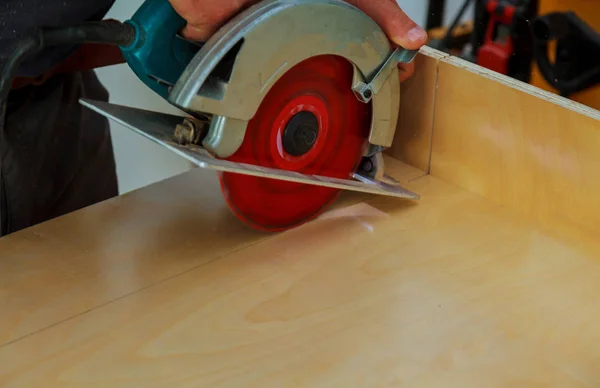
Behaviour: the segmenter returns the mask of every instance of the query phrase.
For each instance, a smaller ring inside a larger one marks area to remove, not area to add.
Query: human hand
[[[204,41],[215,33],[217,29],[242,10],[260,0],[169,0],[173,7],[188,23],[181,34],[189,40]],[[417,50],[427,42],[427,33],[407,16],[397,4],[395,0],[345,0],[360,9],[372,18],[382,29],[392,43],[409,50]],[[400,64],[400,80],[403,81],[411,77],[414,71],[414,62],[410,64]]]

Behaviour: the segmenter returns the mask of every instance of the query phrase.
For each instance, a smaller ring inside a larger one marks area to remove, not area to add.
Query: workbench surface
[[[0,387],[289,387],[369,387],[394,385],[432,387],[600,386],[600,303],[600,243],[582,233],[558,234],[515,215],[489,201],[398,162],[388,161],[388,171],[424,197],[417,202],[349,193],[319,219],[297,229],[272,236],[249,230],[226,210],[214,173],[198,169],[75,213],[0,239]]]

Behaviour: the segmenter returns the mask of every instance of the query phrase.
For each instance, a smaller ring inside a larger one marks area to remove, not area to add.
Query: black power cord
[[[594,30],[573,12],[556,12],[537,17],[532,22],[535,59],[542,75],[548,84],[558,90],[561,96],[569,98],[573,94],[594,86],[600,83],[600,34]],[[555,40],[554,51],[555,61],[551,62],[549,54],[550,41]]]
[[[124,46],[128,46],[134,42],[136,35],[135,28],[131,25],[110,20],[112,21],[89,22],[76,26],[57,28],[42,28],[35,34],[21,40],[15,44],[12,54],[7,59],[0,75],[0,145],[4,143],[7,104],[12,85],[13,78],[17,75],[20,65],[26,60],[34,56],[47,48],[59,46],[75,46],[86,43],[109,44]],[[0,236],[9,233],[10,225],[8,213],[8,201],[4,179],[4,172],[2,166],[2,162],[0,158]]]
[[[34,35],[17,42],[12,53],[6,62],[0,77],[0,101],[1,105],[0,118],[0,137],[4,132],[6,107],[13,79],[16,75],[21,64],[26,60],[47,48],[65,45],[79,45],[85,43],[112,44],[122,46],[128,46],[134,41],[136,33],[135,28],[131,25],[113,21],[103,21],[99,22],[90,22],[77,26],[58,28],[42,28]]]

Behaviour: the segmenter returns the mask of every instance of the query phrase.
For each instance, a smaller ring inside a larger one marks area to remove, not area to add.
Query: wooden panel
[[[417,202],[348,193],[318,220],[289,232],[267,236],[249,230],[228,213],[212,172],[198,170],[0,239],[0,387],[124,386],[128,387],[181,386],[309,387],[406,385],[411,387],[550,386],[598,386],[600,382],[596,359],[600,358],[597,296],[600,291],[600,214],[598,173],[600,142],[599,113],[449,57],[440,59],[438,83],[418,74],[410,95],[418,96],[433,81],[435,103],[424,97],[413,107],[434,113],[434,118],[414,112],[417,136],[406,136],[403,129],[395,148],[433,133],[432,176],[388,158],[388,172],[424,197]],[[439,70],[422,57],[428,74]],[[531,222],[529,215],[546,222]]]
[[[409,79],[401,84],[401,101],[398,124],[393,145],[387,152],[395,158],[428,173],[429,169],[431,143],[431,135],[433,127],[433,117],[437,76],[437,66],[439,59],[448,55],[425,46],[415,60],[415,74]]]
[[[593,231],[600,231],[600,170],[600,112],[453,58],[440,61],[433,141],[431,174],[524,214],[534,216],[546,222],[572,222]]]
[[[249,229],[230,213],[224,203],[215,173],[207,170],[195,169],[188,173],[85,209],[75,214],[50,221],[0,239],[0,346],[44,329],[67,319],[175,276],[271,236]],[[423,175],[421,170],[406,168],[396,172],[396,178],[403,182]],[[362,200],[362,195],[344,195],[332,209]]]
[[[423,194],[423,201],[416,203],[378,197],[330,212],[315,222],[257,243],[106,304],[0,348],[0,386],[5,388],[86,386],[103,387],[363,387],[390,386],[431,387],[598,386],[600,378],[596,360],[600,357],[597,295],[600,291],[600,248],[597,243],[579,239],[572,242],[539,229],[486,200],[427,175],[410,183],[411,188]],[[119,260],[137,264],[139,273],[148,273],[179,259],[172,247],[174,233],[152,233],[152,249],[137,253],[126,250]],[[199,203],[181,190],[154,192],[154,203],[146,202],[131,210],[135,218],[148,219],[140,210],[151,213],[159,205],[176,220],[189,218],[180,210]],[[119,245],[127,234],[102,235],[99,243]],[[106,284],[102,268],[97,268],[95,277],[88,278],[89,288]],[[101,244],[94,244],[80,255],[92,258],[103,249]],[[91,229],[82,213],[68,217]],[[236,230],[235,222],[218,221],[221,228]],[[240,243],[243,239],[236,232],[227,242]],[[404,167],[388,163],[395,176]],[[203,253],[197,250],[186,259],[197,260]],[[145,254],[157,258],[152,262],[138,259]],[[62,284],[46,282],[47,292]],[[37,232],[54,229],[54,223],[48,223]],[[86,260],[78,261],[79,268],[85,267]],[[41,241],[38,250],[43,251],[46,243]],[[193,227],[196,221],[179,226]],[[134,282],[136,275],[124,274]]]

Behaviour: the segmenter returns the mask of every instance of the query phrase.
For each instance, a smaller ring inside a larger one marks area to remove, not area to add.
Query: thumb
[[[428,37],[426,31],[416,24],[397,4],[394,0],[371,0],[367,1],[355,0],[346,0],[351,4],[360,9],[373,19],[382,29],[389,39],[397,45],[409,50],[415,50],[420,48],[427,43]]]

